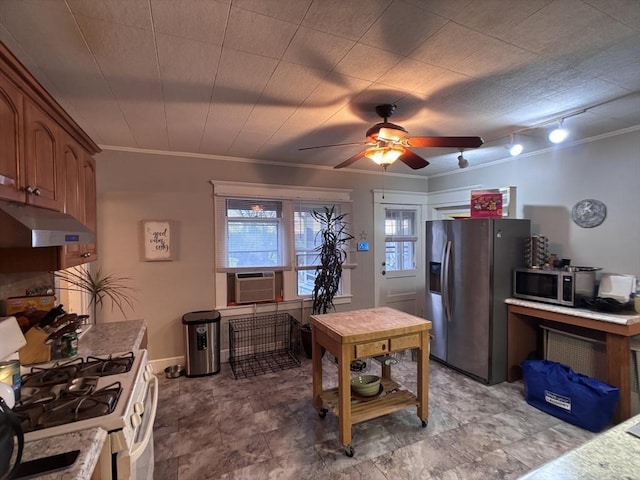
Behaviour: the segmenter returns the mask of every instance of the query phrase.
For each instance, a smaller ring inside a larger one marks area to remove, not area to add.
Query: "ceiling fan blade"
[[[415,170],[423,168],[429,165],[429,162],[423,158],[411,151],[405,148],[405,152],[397,159],[404,163],[411,168]]]
[[[464,137],[459,136],[443,137],[437,136],[439,137],[411,137],[405,140],[405,145],[412,147],[441,147],[464,148],[475,148],[479,147],[484,143],[481,137],[474,136]]]
[[[346,167],[354,163],[359,159],[364,157],[365,151],[361,151],[343,162],[335,166],[334,169],[337,169]]]
[[[368,144],[368,142],[353,142],[349,143],[333,144],[308,147],[306,147],[297,149],[300,151],[330,147],[343,146],[364,145]]]

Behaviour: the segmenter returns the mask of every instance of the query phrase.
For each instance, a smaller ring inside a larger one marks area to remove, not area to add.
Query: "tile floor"
[[[330,411],[322,420],[311,405],[311,361],[304,358],[301,367],[236,381],[228,364],[223,364],[220,374],[196,378],[161,379],[160,398],[154,433],[156,462],[154,479],[159,480],[253,479],[294,480],[394,480],[513,479],[592,438],[594,434],[563,422],[530,406],[523,400],[522,382],[485,386],[436,362],[430,362],[429,416],[428,427],[422,428],[414,407],[356,425],[352,429],[355,457],[347,457],[337,437],[337,420]],[[392,368],[393,379],[406,388],[415,392],[416,364],[408,357]],[[335,385],[337,370],[327,354],[323,360],[325,388]],[[380,374],[379,364],[370,365],[370,373]]]

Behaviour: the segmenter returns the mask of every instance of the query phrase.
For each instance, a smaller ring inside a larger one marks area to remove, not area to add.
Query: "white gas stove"
[[[153,448],[152,431],[157,405],[157,379],[148,363],[146,349],[136,351],[96,357],[75,358],[35,366],[22,370],[20,397],[13,410],[21,420],[26,442],[97,427],[103,428],[109,432],[107,445],[101,457],[100,468],[103,478],[123,479],[134,478],[153,478]]]

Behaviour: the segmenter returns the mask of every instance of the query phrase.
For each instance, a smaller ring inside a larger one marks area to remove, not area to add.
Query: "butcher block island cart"
[[[353,456],[354,450],[351,444],[351,431],[352,425],[410,407],[417,407],[417,413],[423,427],[427,426],[428,413],[429,341],[430,321],[386,307],[311,316],[313,349],[312,358],[313,380],[313,404],[322,419],[328,411],[322,405],[327,405],[339,420],[339,439],[344,447],[347,456]],[[391,367],[383,362],[381,383],[383,390],[379,396],[366,401],[352,398],[350,385],[351,375],[350,365],[352,360],[382,355],[413,348],[418,349],[417,368],[417,395],[402,389],[391,379]],[[325,349],[336,357],[338,364],[338,387],[323,391],[321,347]]]

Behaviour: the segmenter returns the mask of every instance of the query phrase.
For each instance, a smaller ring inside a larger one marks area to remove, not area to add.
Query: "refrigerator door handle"
[[[451,249],[451,241],[447,241],[444,251],[443,256],[443,264],[441,274],[442,296],[445,316],[448,322],[452,321],[451,320],[450,293],[449,295],[449,269]]]

